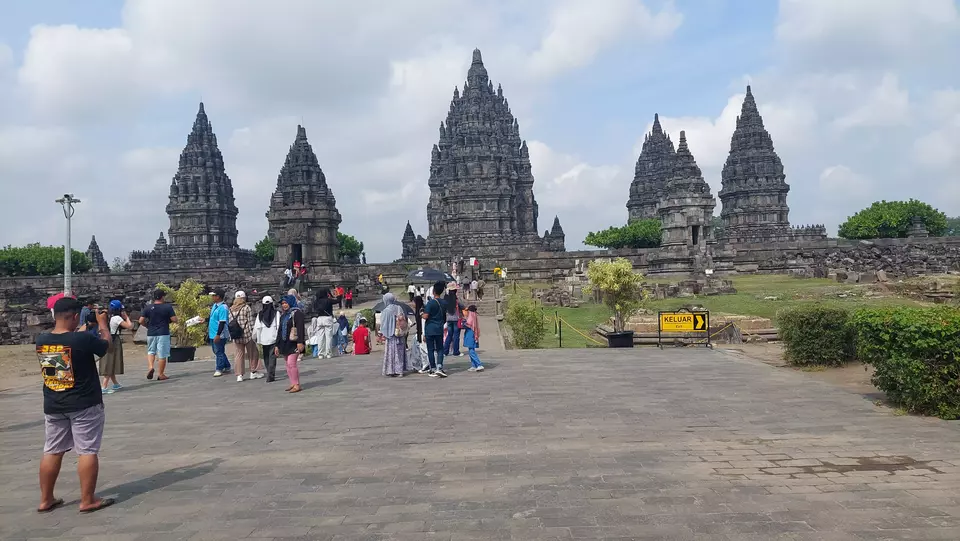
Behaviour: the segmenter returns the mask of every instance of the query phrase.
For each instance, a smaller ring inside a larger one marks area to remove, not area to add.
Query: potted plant
[[[167,292],[167,300],[173,303],[178,322],[171,324],[171,337],[173,344],[170,355],[170,362],[182,362],[194,360],[196,348],[203,345],[206,339],[206,327],[203,323],[191,326],[186,325],[186,321],[198,316],[205,319],[210,315],[211,298],[205,292],[205,286],[199,282],[189,279],[180,284],[180,288],[174,289],[161,282],[157,284],[157,288]]]
[[[613,312],[613,324],[614,332],[607,335],[608,347],[617,348],[633,347],[633,330],[625,330],[626,321],[641,307],[644,293],[641,285],[644,279],[643,275],[634,271],[631,262],[624,258],[618,258],[612,261],[595,260],[590,262],[587,273],[591,288],[601,296],[602,300]]]

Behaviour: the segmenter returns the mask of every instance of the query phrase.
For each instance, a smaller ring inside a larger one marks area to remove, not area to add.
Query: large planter
[[[634,347],[633,337],[635,332],[631,330],[630,331],[614,332],[607,334],[608,346],[610,348],[630,348]]]
[[[171,349],[169,362],[174,363],[193,361],[195,357],[196,347],[173,347]]]

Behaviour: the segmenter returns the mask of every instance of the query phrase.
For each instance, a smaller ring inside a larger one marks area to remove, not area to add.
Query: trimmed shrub
[[[505,317],[505,321],[511,332],[513,346],[522,349],[533,349],[538,347],[546,334],[546,328],[541,308],[530,301],[513,297],[509,302]]]
[[[790,363],[796,365],[812,365],[839,366],[854,359],[855,354],[854,335],[848,324],[850,315],[847,310],[819,305],[811,305],[784,310],[778,313],[777,318],[780,337],[785,347],[785,356]]]
[[[929,308],[862,309],[852,315],[850,323],[856,334],[857,354],[861,360],[875,368],[873,383],[893,401],[910,412],[934,415],[946,419],[960,419],[960,322],[960,310],[953,307],[941,306]]]

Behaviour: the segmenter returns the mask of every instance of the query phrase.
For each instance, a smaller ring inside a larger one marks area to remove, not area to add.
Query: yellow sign
[[[659,312],[659,326],[661,332],[707,332],[709,328],[709,312]]]

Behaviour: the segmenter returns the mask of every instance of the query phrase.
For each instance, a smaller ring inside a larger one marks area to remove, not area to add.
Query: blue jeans
[[[447,322],[448,331],[443,346],[444,355],[450,355],[452,348],[452,353],[455,357],[460,355],[460,335],[461,329],[457,326],[457,322]]]
[[[229,371],[231,368],[228,358],[225,352],[226,344],[225,340],[221,339],[219,343],[211,341],[212,349],[216,359],[216,370],[222,372]]]
[[[425,335],[425,340],[430,368],[432,370],[443,369],[443,359],[444,355],[443,348],[443,335]]]
[[[473,330],[467,329],[464,336],[464,346],[468,348],[468,352],[472,367],[477,368],[483,366],[476,351],[478,344],[474,337]]]

